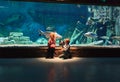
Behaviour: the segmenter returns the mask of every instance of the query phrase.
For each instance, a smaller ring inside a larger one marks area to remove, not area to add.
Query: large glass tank
[[[15,1],[0,1],[0,45],[11,45],[15,44],[19,45],[23,44],[32,45],[47,45],[47,43],[48,37],[50,32],[56,32],[56,35],[62,36],[62,38],[57,38],[56,42],[58,45],[60,41],[66,39],[64,38],[69,38],[70,40],[70,44],[73,45],[79,46],[84,45],[93,45],[91,46],[98,45],[102,46],[105,45],[114,45],[118,46],[120,43],[120,7],[114,6],[86,5],[76,4],[56,3],[35,2]]]

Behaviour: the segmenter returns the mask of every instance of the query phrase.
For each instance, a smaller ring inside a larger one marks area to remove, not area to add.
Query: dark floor
[[[2,59],[1,57],[0,62],[0,82],[120,82],[120,58],[74,58],[66,60],[64,60],[57,58],[52,59],[38,58],[23,58],[19,59],[17,58],[11,59],[13,58],[7,59]]]

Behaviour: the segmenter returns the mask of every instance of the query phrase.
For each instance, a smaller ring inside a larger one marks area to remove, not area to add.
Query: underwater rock
[[[56,44],[60,44],[60,40],[56,40]]]
[[[33,42],[29,39],[31,38],[27,36],[23,36],[23,33],[21,32],[10,32],[9,37],[8,35],[7,39],[5,38],[1,38],[1,42],[3,43],[0,44],[33,44]],[[4,41],[2,41],[2,40],[3,40]]]
[[[33,44],[33,42],[31,41],[16,41],[16,44]]]
[[[24,36],[22,36],[18,39],[21,41],[30,41],[30,37]]]
[[[48,40],[47,42],[47,39],[43,38],[38,38],[35,43],[40,44],[47,44]]]
[[[13,44],[17,43],[13,40],[9,41],[5,41],[1,43],[4,44],[6,45],[7,44]]]
[[[9,40],[13,40],[18,41],[21,39],[19,38],[23,36],[23,33],[21,32],[10,32],[9,36]]]
[[[0,44],[2,44],[6,41],[8,41],[8,37],[0,37]]]
[[[10,34],[9,35],[14,37],[18,37],[23,36],[23,33],[21,32],[10,32]]]
[[[19,41],[20,40],[18,36],[14,37],[15,36],[9,36],[9,41],[12,40]]]

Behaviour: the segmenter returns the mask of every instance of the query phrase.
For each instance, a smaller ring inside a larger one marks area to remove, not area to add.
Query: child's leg
[[[56,48],[51,48],[51,52],[50,57],[53,58],[54,57],[55,49]]]

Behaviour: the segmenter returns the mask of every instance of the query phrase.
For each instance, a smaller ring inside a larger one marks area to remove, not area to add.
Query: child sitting
[[[63,54],[58,57],[61,58],[67,59],[72,57],[70,53],[70,44],[69,46],[70,40],[69,39],[65,39],[61,44],[62,46],[62,50]]]

